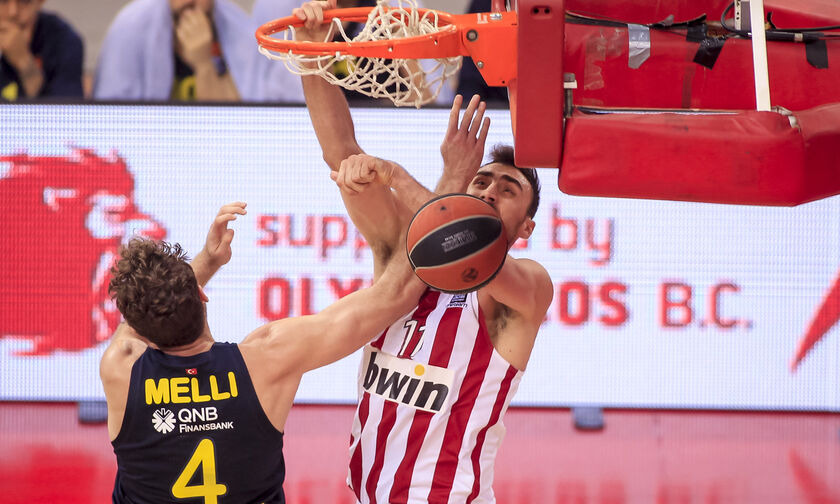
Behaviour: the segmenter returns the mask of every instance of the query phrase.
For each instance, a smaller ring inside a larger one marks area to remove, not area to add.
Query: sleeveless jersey
[[[398,321],[365,347],[359,374],[359,401],[352,429],[348,483],[360,503],[491,503],[495,501],[492,486],[494,459],[505,433],[502,419],[523,375],[497,353],[491,343],[475,293],[456,295],[427,290],[421,298],[416,309]]]
[[[113,442],[118,468],[113,497],[114,503],[215,503],[219,504],[284,503],[283,485],[285,469],[282,453],[283,434],[273,426],[259,403],[244,361],[237,345],[228,343],[215,343],[209,351],[186,357],[169,355],[149,347],[133,365],[124,419],[119,434]]]

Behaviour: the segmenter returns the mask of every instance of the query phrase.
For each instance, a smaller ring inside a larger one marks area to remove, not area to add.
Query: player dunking
[[[432,503],[495,502],[492,486],[494,459],[504,433],[502,419],[524,371],[540,326],[554,293],[547,270],[532,260],[509,257],[495,279],[477,292],[458,296],[427,289],[414,310],[366,345],[359,375],[359,402],[352,430],[348,483],[360,503]],[[375,278],[405,253],[398,236],[406,221],[430,193],[391,163],[368,163],[356,141],[351,115],[342,91],[316,76],[305,76],[302,81],[307,104],[324,157],[341,189],[347,211],[374,251]],[[443,146],[444,171],[436,193],[465,191],[488,202],[498,211],[504,223],[509,243],[532,234],[540,187],[534,170],[516,168],[511,147],[494,149],[491,163],[480,167],[489,120],[482,121],[485,105],[474,96],[459,124],[461,98],[455,98]],[[327,29],[320,24],[324,9],[334,8],[335,0],[307,2],[292,13],[306,22],[296,33],[298,40],[324,41]]]
[[[114,269],[110,290],[126,322],[119,326],[101,360],[100,371],[108,407],[108,428],[119,467],[112,498],[115,503],[211,502],[239,504],[284,502],[283,428],[303,373],[351,354],[398,317],[410,310],[424,289],[405,261],[394,262],[373,286],[344,297],[317,314],[274,321],[255,330],[239,344],[215,343],[207,323],[203,285],[230,259],[233,230],[227,224],[246,211],[243,202],[222,206],[210,229],[204,248],[189,265],[180,246],[136,237],[120,250],[120,259]]]

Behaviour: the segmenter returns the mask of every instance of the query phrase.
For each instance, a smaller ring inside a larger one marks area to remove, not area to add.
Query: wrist
[[[218,268],[213,268],[210,254],[204,249],[193,258],[190,264],[194,272],[197,282],[203,288]]]
[[[21,79],[26,79],[31,77],[40,73],[40,69],[34,56],[31,53],[27,52],[17,57],[11,57],[7,54],[6,56],[9,62],[15,69]]]
[[[211,58],[209,57],[198,57],[193,59],[191,64],[193,71],[197,74],[203,72],[213,71],[215,74],[215,67]]]

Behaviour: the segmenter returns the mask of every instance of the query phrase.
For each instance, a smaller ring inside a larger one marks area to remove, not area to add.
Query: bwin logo
[[[369,347],[365,351],[366,366],[361,386],[368,392],[387,400],[403,404],[419,410],[435,413],[440,412],[445,406],[454,377],[454,372],[448,369],[423,364],[375,351]]]
[[[166,434],[174,430],[175,423],[175,416],[171,411],[164,408],[161,408],[153,412],[152,422],[154,427],[158,432]]]

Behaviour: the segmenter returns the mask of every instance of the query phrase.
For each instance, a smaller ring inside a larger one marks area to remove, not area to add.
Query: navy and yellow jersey
[[[113,503],[149,504],[172,503],[206,504],[285,503],[283,485],[285,469],[282,453],[283,434],[273,426],[259,403],[244,361],[236,344],[215,343],[209,351],[189,357],[173,356],[150,348],[133,364],[124,419],[118,436],[112,443],[116,455],[118,468],[113,495]]]

